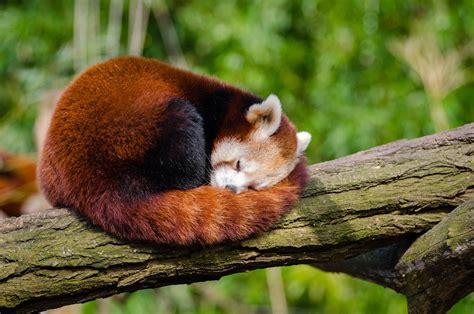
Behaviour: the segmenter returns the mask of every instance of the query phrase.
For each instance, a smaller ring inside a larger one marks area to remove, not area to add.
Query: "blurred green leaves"
[[[256,2],[234,1],[212,2],[190,1],[185,5],[176,7],[176,23],[182,37],[187,58],[196,70],[212,74],[264,96],[272,92],[278,94],[284,103],[285,110],[301,129],[309,130],[315,138],[308,152],[310,159],[316,161],[331,159],[401,138],[411,138],[434,132],[435,127],[430,115],[429,97],[420,85],[417,78],[410,74],[410,69],[390,52],[388,46],[394,39],[401,38],[411,32],[417,20],[431,25],[436,23],[435,32],[441,47],[455,48],[461,44],[469,44],[472,40],[472,30],[467,29],[474,15],[471,1],[450,5],[441,1],[430,3],[386,1],[346,1],[262,1]],[[472,121],[474,116],[473,106],[459,98],[455,89],[450,96],[449,106],[444,106],[452,127]],[[445,32],[459,34],[456,42],[452,37],[443,37]],[[460,16],[459,7],[464,7],[466,11]],[[472,77],[472,66],[468,71],[468,77]]]
[[[40,102],[44,91],[55,86],[65,84],[64,76],[70,77],[72,67],[69,60],[65,60],[64,52],[71,38],[72,27],[69,6],[64,3],[53,1],[42,1],[34,0],[23,3],[0,4],[0,149],[4,149],[14,152],[31,152],[35,150],[33,142],[32,126],[35,120],[37,106]]]

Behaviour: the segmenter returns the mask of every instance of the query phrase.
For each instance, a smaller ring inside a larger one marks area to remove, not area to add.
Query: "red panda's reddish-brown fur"
[[[212,244],[227,240],[241,239],[253,233],[268,229],[297,199],[308,178],[304,158],[300,161],[291,174],[275,186],[261,190],[235,194],[227,190],[200,184],[198,180],[188,187],[176,177],[178,188],[166,189],[152,185],[160,180],[160,165],[153,154],[162,152],[155,146],[163,141],[172,147],[169,158],[172,164],[173,154],[191,164],[195,158],[182,150],[200,150],[197,146],[205,144],[207,154],[212,148],[212,143],[224,136],[233,135],[244,139],[252,129],[243,116],[248,106],[262,99],[214,79],[179,70],[153,60],[133,57],[121,57],[94,66],[83,73],[70,84],[59,101],[50,126],[40,162],[38,173],[41,187],[45,195],[53,205],[75,207],[95,224],[120,238],[170,244]],[[183,133],[189,141],[182,144],[170,132],[187,132],[187,118],[190,113],[179,106],[171,106],[176,99],[193,105],[207,124],[203,130],[206,142],[193,142],[194,133]],[[294,151],[296,143],[294,126],[283,115],[281,125],[273,138],[290,151]],[[176,111],[169,123],[169,108]]]

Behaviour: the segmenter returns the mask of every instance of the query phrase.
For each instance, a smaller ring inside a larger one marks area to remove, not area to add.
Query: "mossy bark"
[[[401,257],[395,268],[398,274],[403,274],[404,282],[402,290],[408,296],[409,313],[444,313],[461,298],[474,290],[474,199],[469,202],[463,204],[452,212],[438,224],[415,241]]]
[[[317,263],[313,265],[324,270],[342,272],[392,288],[408,296],[409,313],[444,313],[460,299],[474,290],[474,199],[470,199],[451,212],[430,230],[414,240],[404,239],[384,247],[373,250],[345,260],[328,263]]]
[[[298,205],[268,232],[243,241],[208,247],[167,247],[136,243],[125,243],[102,232],[68,209],[54,209],[4,221],[0,226],[0,312],[25,312],[42,310],[144,288],[217,279],[228,274],[266,267],[307,263],[326,269],[346,272],[404,292],[410,298],[418,293],[417,288],[397,286],[391,276],[406,274],[412,276],[413,287],[423,286],[433,281],[428,273],[418,273],[418,259],[430,258],[431,240],[417,240],[403,256],[404,251],[416,237],[435,226],[455,208],[474,197],[474,123],[460,128],[419,139],[399,141],[336,160],[310,166],[311,181]],[[467,246],[462,259],[449,260],[456,263],[472,259],[472,233],[468,233],[468,240],[461,240],[462,246]],[[472,226],[472,214],[462,216],[468,226]],[[430,230],[442,238],[437,232],[446,234],[444,226]],[[446,282],[454,287],[462,279],[457,280]],[[442,277],[435,285],[447,284]]]

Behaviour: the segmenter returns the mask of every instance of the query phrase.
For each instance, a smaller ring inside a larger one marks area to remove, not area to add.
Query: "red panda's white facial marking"
[[[294,168],[310,142],[311,136],[308,132],[295,133],[293,126],[290,131],[276,133],[279,128],[282,118],[281,104],[276,96],[270,95],[266,100],[259,104],[252,105],[246,115],[246,120],[254,126],[247,137],[240,139],[236,137],[226,137],[221,139],[215,144],[211,157],[211,162],[213,169],[211,175],[211,185],[216,187],[227,188],[237,193],[242,192],[250,188],[259,190],[276,184],[289,175]]]
[[[213,171],[211,175],[211,185],[224,188],[228,188],[237,193],[239,193],[247,189],[248,185],[248,180],[247,173],[243,171],[244,169],[243,158],[248,155],[248,147],[235,138],[228,138],[219,142],[215,147],[211,156],[211,164],[213,168]]]

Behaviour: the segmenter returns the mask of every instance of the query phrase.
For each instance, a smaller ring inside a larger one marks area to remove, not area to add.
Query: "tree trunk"
[[[369,280],[405,293],[408,297],[410,311],[417,313],[446,310],[459,299],[473,290],[473,202],[467,202],[474,197],[474,123],[457,129],[409,141],[399,141],[332,161],[310,166],[311,180],[298,205],[270,231],[243,241],[208,247],[159,247],[137,243],[125,243],[102,232],[68,209],[54,209],[35,214],[5,220],[0,226],[0,313],[37,311],[108,296],[122,292],[167,285],[216,279],[229,274],[258,268],[307,263],[330,271],[341,271]]]

